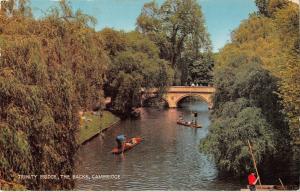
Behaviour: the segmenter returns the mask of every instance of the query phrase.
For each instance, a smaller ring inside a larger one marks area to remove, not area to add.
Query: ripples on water
[[[242,187],[239,181],[224,181],[217,178],[217,171],[214,163],[204,154],[199,151],[199,141],[206,136],[208,132],[209,120],[209,114],[206,104],[199,102],[181,104],[184,108],[159,110],[148,108],[143,109],[141,120],[126,120],[106,132],[104,138],[98,137],[80,148],[79,152],[76,173],[83,175],[109,175],[113,174],[122,176],[120,180],[77,180],[75,189],[80,190],[238,190]],[[122,155],[113,155],[109,152],[116,145],[115,141],[115,137],[121,133],[125,134],[129,137],[140,136],[146,139],[139,145]],[[193,120],[191,111],[198,111],[198,120],[204,127],[200,129],[189,128],[175,124],[180,114],[183,115],[185,120]]]

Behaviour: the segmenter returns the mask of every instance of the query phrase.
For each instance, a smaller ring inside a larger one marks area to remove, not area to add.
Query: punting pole
[[[279,177],[279,180],[285,192],[285,188],[281,179]]]
[[[261,183],[260,178],[258,173],[258,169],[257,168],[255,159],[253,154],[251,145],[249,140],[247,140],[248,142],[249,147],[250,151],[253,161],[254,166],[256,171],[256,173],[259,178],[259,180],[258,180],[261,187]]]

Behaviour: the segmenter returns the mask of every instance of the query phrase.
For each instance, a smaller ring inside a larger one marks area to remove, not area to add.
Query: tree
[[[269,0],[255,0],[256,6],[258,7],[259,13],[264,15],[267,16],[268,16],[268,8],[267,10]]]
[[[298,130],[299,126],[297,117],[299,117],[298,103],[299,93],[299,70],[299,34],[298,5],[290,2],[277,0],[264,1],[256,0],[260,13],[251,14],[247,20],[243,21],[237,29],[232,34],[232,42],[228,44],[221,50],[216,59],[216,65],[214,71],[214,85],[216,88],[216,92],[214,96],[214,110],[212,116],[212,123],[210,132],[208,138],[202,141],[202,149],[209,153],[212,153],[216,160],[220,169],[237,174],[237,170],[243,172],[247,170],[247,167],[239,166],[243,164],[239,159],[243,152],[238,150],[236,159],[225,155],[233,153],[234,149],[221,146],[221,142],[227,141],[220,140],[230,133],[239,141],[241,136],[235,135],[235,131],[249,120],[241,117],[232,119],[232,114],[240,114],[246,108],[252,108],[253,112],[259,109],[260,117],[256,116],[256,121],[267,123],[265,127],[273,133],[264,135],[261,139],[272,142],[268,150],[264,150],[259,156],[264,158],[258,160],[258,164],[265,172],[270,167],[268,161],[277,162],[283,164],[287,162],[291,156],[291,142],[296,147],[297,139],[300,136]],[[250,122],[249,127],[260,127],[254,122]],[[241,97],[246,100],[242,106],[240,102]],[[242,148],[246,144],[242,143],[237,149]],[[246,116],[251,117],[250,111]],[[239,123],[236,128],[234,122]],[[286,119],[290,120],[288,125]],[[234,140],[233,137],[228,140]]]
[[[111,58],[112,58],[118,54],[116,53],[118,53],[125,50],[126,48],[127,42],[126,38],[125,33],[119,32],[114,30],[110,28],[105,28],[100,32],[100,36],[103,40],[103,43],[105,47],[105,49],[108,53]]]
[[[234,32],[233,39],[234,44],[228,46],[228,49],[224,49],[227,53],[230,49],[233,53],[233,47],[236,47],[234,51],[242,51],[246,54],[255,55],[263,61],[262,66],[270,71],[272,75],[278,78],[278,93],[284,106],[284,112],[288,118],[290,131],[294,144],[299,143],[299,123],[298,119],[300,114],[298,109],[300,105],[297,98],[299,98],[299,79],[297,74],[299,73],[299,55],[300,51],[299,38],[299,5],[286,1],[277,1],[268,1],[268,6],[265,8],[272,13],[269,18],[264,15],[253,15],[247,20]],[[256,46],[258,44],[261,46]]]
[[[270,67],[271,72],[280,78],[280,96],[282,97],[285,108],[284,109],[289,121],[289,126],[295,148],[299,151],[300,137],[299,128],[300,106],[300,80],[299,76],[300,72],[300,48],[299,25],[299,5],[290,3],[283,8],[278,10],[275,14],[274,21],[277,34],[272,35],[280,40],[280,51],[283,61],[279,63],[277,68],[274,66]]]
[[[76,137],[79,124],[78,112],[80,108],[89,109],[95,103],[102,99],[102,88],[108,60],[102,42],[97,33],[89,26],[93,19],[77,10],[75,14],[65,1],[60,1],[60,6],[52,9],[43,19],[36,19],[31,17],[30,10],[25,0],[21,0],[17,2],[11,0],[8,9],[1,10],[0,19],[0,44],[1,48],[0,69],[0,150],[4,152],[0,156],[0,167],[1,179],[10,182],[16,183],[16,190],[21,183],[26,189],[43,190],[73,189],[75,181],[62,179],[59,175],[72,175],[74,170],[75,156],[78,147]],[[57,174],[58,180],[47,180],[39,178],[28,180],[18,180],[18,175],[36,175]]]
[[[250,57],[258,57],[262,62],[262,67],[268,70],[277,80],[277,93],[281,99],[284,108],[282,109],[285,116],[289,122],[289,127],[293,144],[299,143],[299,122],[298,118],[300,115],[298,108],[299,104],[298,100],[299,96],[299,81],[298,76],[299,70],[299,41],[299,5],[286,1],[268,1],[267,10],[271,9],[272,15],[270,16],[266,16],[262,14],[251,14],[248,20],[243,21],[239,27],[232,33],[232,42],[224,47],[216,62],[217,64],[216,68],[222,67],[229,60],[236,55],[241,53]],[[283,129],[287,128],[285,125]],[[297,148],[297,145],[293,145]]]
[[[169,61],[175,71],[175,84],[182,84],[187,83],[188,79],[197,80],[193,75],[189,75],[189,69],[193,69],[194,74],[196,70],[206,74],[206,70],[211,68],[211,62],[205,63],[202,61],[206,61],[208,56],[211,51],[211,45],[208,34],[205,27],[203,15],[200,7],[195,0],[167,0],[159,7],[153,2],[145,4],[140,15],[137,20],[137,30],[146,35],[160,48],[160,57]],[[200,59],[201,65],[208,65],[209,67],[200,67],[192,64]],[[206,79],[207,83],[211,79]],[[198,77],[203,74],[199,73]],[[185,62],[189,60],[191,62]],[[202,69],[206,69],[203,72]]]
[[[264,118],[259,108],[253,107],[249,107],[251,106],[247,99],[241,98],[233,102],[228,102],[223,105],[223,108],[219,118],[214,119],[214,120],[210,127],[210,133],[206,139],[201,142],[201,149],[205,152],[212,155],[220,171],[235,174],[233,175],[241,176],[247,174],[253,167],[251,156],[248,149],[247,140],[251,140],[255,157],[259,166],[263,162],[267,155],[275,153],[275,143],[272,131],[270,126]]]
[[[259,11],[259,13],[267,17],[273,17],[274,13],[279,9],[281,9],[285,7],[288,3],[288,1],[286,0],[255,0],[256,6],[258,7]]]
[[[214,61],[212,55],[212,53],[202,53],[204,54],[199,54],[195,57],[198,59],[192,60],[194,59],[189,59],[189,56],[185,56],[180,63],[184,63],[188,65],[188,67],[183,69],[182,71],[183,75],[181,77],[181,82],[185,82],[190,84],[193,83],[205,85],[212,83],[213,74],[212,69],[213,71]]]
[[[106,29],[100,32],[100,34],[105,40],[105,45],[107,52],[111,53],[111,63],[107,75],[107,79],[105,87],[105,93],[112,98],[112,109],[116,112],[123,115],[128,116],[133,109],[140,106],[141,94],[142,89],[152,88],[156,87],[162,90],[169,85],[172,80],[173,71],[170,67],[168,62],[159,58],[159,51],[155,44],[145,36],[137,32],[131,32],[127,33],[114,31],[110,29]]]
[[[260,166],[262,171],[267,171],[267,167],[263,165],[271,158],[275,161],[284,160],[283,156],[289,151],[289,135],[282,111],[282,106],[279,98],[277,94],[278,88],[277,83],[279,81],[266,70],[262,68],[262,62],[259,58],[248,56],[242,52],[234,51],[235,54],[225,60],[218,60],[220,65],[215,69],[214,80],[214,85],[216,88],[216,92],[214,96],[214,109],[212,115],[212,124],[207,138],[202,141],[201,149],[207,153],[212,154],[218,165],[218,168],[223,172],[229,172],[235,175],[245,174],[252,165],[250,163],[250,155],[248,151],[247,140],[253,140],[253,143],[260,143],[255,147],[258,166]],[[227,52],[220,52],[220,57],[224,57]]]

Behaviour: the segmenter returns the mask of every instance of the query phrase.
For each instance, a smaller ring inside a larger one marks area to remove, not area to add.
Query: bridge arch
[[[178,103],[182,100],[188,97],[195,97],[200,98],[200,100],[204,102],[209,106],[211,105],[211,101],[210,101],[206,98],[200,94],[184,94],[186,95],[182,95],[176,99],[175,103],[176,105],[176,107],[178,107]]]

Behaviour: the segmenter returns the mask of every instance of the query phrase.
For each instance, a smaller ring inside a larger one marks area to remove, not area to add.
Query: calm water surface
[[[218,178],[215,164],[204,154],[199,151],[199,143],[202,138],[206,137],[210,123],[207,105],[198,101],[182,103],[182,108],[174,109],[165,109],[161,110],[150,108],[144,108],[142,111],[142,116],[140,120],[129,120],[121,121],[119,124],[105,132],[103,136],[97,137],[90,142],[81,147],[77,164],[76,173],[82,175],[120,175],[120,180],[110,179],[80,179],[76,180],[76,190],[238,190],[243,186],[240,182],[232,179],[228,181]],[[114,155],[110,153],[111,149],[116,145],[115,138],[120,133],[126,134],[128,137],[141,136],[146,140],[134,148],[123,155]],[[200,129],[188,128],[183,126],[177,125],[176,121],[181,114],[187,120],[193,120],[191,111],[198,111],[198,120],[204,127]]]

